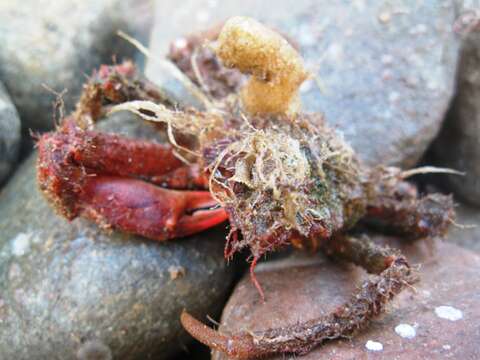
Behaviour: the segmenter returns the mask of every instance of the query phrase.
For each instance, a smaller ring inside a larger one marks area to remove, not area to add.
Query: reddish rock
[[[480,291],[480,256],[474,253],[447,242],[436,241],[432,244],[425,242],[403,247],[403,251],[409,258],[412,264],[420,264],[421,281],[416,285],[415,290],[402,292],[391,304],[388,312],[373,320],[370,326],[362,330],[350,340],[331,341],[320,346],[304,357],[293,357],[307,360],[318,359],[416,359],[436,358],[475,359],[480,358]],[[247,275],[238,285],[223,312],[221,331],[234,332],[244,330],[252,331],[291,324],[298,321],[304,321],[321,316],[346,300],[358,284],[367,276],[361,269],[348,265],[335,264],[317,255],[308,257],[295,255],[291,258],[263,264],[258,270],[258,278],[264,288],[267,297],[265,305],[261,303],[258,294]],[[223,354],[214,353],[212,358],[216,360],[227,359]],[[372,351],[381,347],[380,351]],[[278,356],[279,360],[286,356]]]

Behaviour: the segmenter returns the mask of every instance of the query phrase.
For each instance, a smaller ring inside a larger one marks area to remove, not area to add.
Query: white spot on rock
[[[12,254],[16,256],[21,256],[25,255],[28,251],[30,247],[30,242],[31,234],[27,233],[20,233],[16,235],[16,237],[12,239],[11,248]]]
[[[383,349],[383,345],[382,343],[370,340],[368,340],[365,345],[366,349],[370,351],[382,351]]]
[[[187,45],[187,40],[184,38],[178,38],[174,43],[175,47],[182,49],[186,47]],[[130,161],[132,159],[129,159],[129,163]]]
[[[435,312],[437,316],[443,319],[449,320],[451,321],[455,321],[459,320],[463,318],[463,314],[462,311],[451,306],[439,306],[435,308]]]
[[[378,17],[381,23],[385,24],[389,22],[391,19],[391,14],[387,12],[383,12],[379,14]]]
[[[400,336],[403,338],[410,339],[414,338],[416,335],[416,331],[414,327],[408,324],[400,324],[395,327],[395,332]]]
[[[451,346],[447,344],[445,345],[444,345],[441,347],[445,350],[450,350],[451,348]]]

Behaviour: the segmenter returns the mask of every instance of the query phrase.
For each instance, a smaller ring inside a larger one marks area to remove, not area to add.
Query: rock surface
[[[38,191],[34,167],[34,158],[30,158],[18,171],[0,195],[0,356],[1,360],[26,359],[163,359],[185,347],[188,339],[179,322],[179,314],[185,308],[203,317],[219,313],[233,279],[233,267],[227,265],[223,258],[224,229],[220,228],[185,239],[161,244],[138,237],[117,233],[107,234],[89,222],[77,219],[70,223],[55,214]],[[113,120],[113,126],[129,134],[145,137],[154,135],[153,127],[148,125],[140,130],[138,121],[120,125],[121,119]],[[112,122],[102,124],[107,128]]]
[[[460,204],[455,208],[456,216],[456,222],[459,226],[452,226],[449,231],[448,241],[470,250],[480,253],[480,209],[464,204]]]
[[[104,62],[110,63],[115,54],[118,61],[125,57],[133,57],[136,49],[116,35],[117,30],[122,30],[143,41],[147,39],[153,4],[152,0],[128,1],[115,0],[99,1],[87,0],[64,1],[30,0],[19,2],[5,0],[0,3],[0,76],[20,114],[24,128],[41,129],[52,128],[54,124],[52,104],[57,97],[44,88],[43,84],[58,92],[67,89],[68,93],[63,97],[69,113],[85,79],[94,69]]]
[[[0,82],[0,186],[9,174],[18,156],[20,137],[20,121],[16,110],[2,84]]]
[[[478,341],[480,334],[480,307],[479,286],[480,256],[445,242],[436,242],[433,249],[424,242],[402,247],[411,262],[422,264],[420,271],[421,280],[415,287],[416,291],[403,291],[391,304],[388,312],[375,319],[369,327],[361,331],[350,340],[332,341],[318,347],[301,359],[309,360],[332,359],[410,359],[443,358],[474,359],[480,356]],[[359,268],[332,263],[319,257],[294,257],[278,262],[269,262],[258,268],[257,276],[263,287],[268,301],[262,306],[257,292],[247,276],[238,284],[223,312],[221,330],[233,332],[240,330],[256,330],[285,325],[314,318],[332,310],[346,300],[366,275]],[[223,355],[214,352],[214,360],[226,359]],[[286,359],[283,355],[274,359]]]
[[[467,36],[462,46],[461,59],[459,65],[457,85],[458,89],[445,125],[434,145],[433,152],[437,163],[442,166],[447,166],[465,172],[466,176],[447,176],[448,182],[452,190],[464,200],[479,207],[480,203],[480,143],[479,139],[480,129],[480,104],[478,100],[480,95],[480,78],[478,70],[480,66],[480,32],[475,32]]]
[[[453,92],[455,72],[458,54],[458,42],[451,29],[456,16],[453,1],[445,1],[440,5],[435,2],[406,1],[401,4],[388,1],[359,1],[342,3],[327,1],[299,0],[295,1],[284,0],[276,2],[273,9],[270,1],[245,0],[225,3],[214,0],[184,1],[179,6],[178,1],[168,0],[161,2],[156,11],[157,18],[151,41],[152,52],[158,56],[166,55],[171,41],[194,31],[206,28],[231,16],[244,15],[252,16],[281,31],[298,43],[307,66],[314,76],[302,86],[302,100],[306,111],[324,112],[328,121],[340,130],[361,156],[370,164],[385,163],[406,166],[413,166],[438,132]],[[150,68],[154,68],[153,64],[148,64],[147,75]]]

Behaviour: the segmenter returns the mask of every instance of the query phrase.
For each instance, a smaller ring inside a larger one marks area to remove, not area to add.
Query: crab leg
[[[406,236],[411,240],[444,235],[454,218],[453,201],[451,197],[439,194],[432,194],[418,199],[399,200],[386,199],[382,202],[381,200],[369,205],[367,209],[367,219],[375,222],[395,233]]]
[[[201,186],[204,182],[204,177],[197,167],[189,169],[174,155],[170,146],[130,139],[120,136],[79,129],[73,121],[66,121],[57,132],[43,135],[39,140],[38,177],[41,189],[60,213],[69,219],[82,216],[92,219],[105,228],[117,228],[124,231],[141,235],[157,240],[162,240],[189,235],[206,229],[222,222],[227,218],[225,211],[219,208],[211,209],[217,205],[208,191],[177,191],[158,187],[143,180],[151,178],[162,182],[164,186],[173,185],[189,188]],[[182,181],[177,181],[175,175],[186,175]]]
[[[370,184],[374,184],[371,190],[372,195],[367,204],[366,220],[382,227],[389,231],[406,236],[411,240],[444,235],[448,227],[454,219],[454,207],[452,197],[440,194],[430,194],[423,197],[419,197],[415,186],[403,180],[401,170],[394,168],[380,168],[377,173],[373,172],[373,178]]]
[[[123,136],[81,129],[71,120],[66,120],[60,129],[56,133],[44,135],[39,143],[44,142],[52,147],[61,149],[70,156],[72,161],[85,167],[99,172],[113,174],[121,176],[150,176],[163,175],[184,165],[184,163],[174,155],[171,145],[144,141],[127,138]]]
[[[168,104],[172,103],[163,91],[150,82],[141,75],[134,64],[130,61],[126,61],[121,64],[111,66],[103,65],[95,72],[84,87],[75,112],[73,115],[79,124],[87,125],[100,119],[107,114],[109,106],[133,100],[148,100]]]
[[[334,312],[323,317],[306,322],[285,327],[255,332],[247,332],[231,335],[225,335],[205,326],[186,312],[182,314],[181,321],[186,330],[194,337],[201,342],[212,348],[225,353],[234,358],[247,359],[282,353],[304,354],[324,341],[348,335],[367,324],[372,317],[382,312],[390,299],[417,279],[404,257],[396,252],[387,248],[380,247],[365,239],[358,239],[350,237],[336,237],[328,243],[326,250],[328,254],[356,263],[369,271],[380,275],[365,282],[349,301]]]

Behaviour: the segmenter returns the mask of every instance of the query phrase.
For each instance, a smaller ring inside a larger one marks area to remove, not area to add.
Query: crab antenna
[[[463,176],[467,175],[463,172],[454,169],[438,167],[430,166],[422,166],[424,167],[413,168],[415,169],[406,170],[401,173],[401,179],[405,179],[414,175],[421,174],[438,173],[451,174],[456,175]]]

